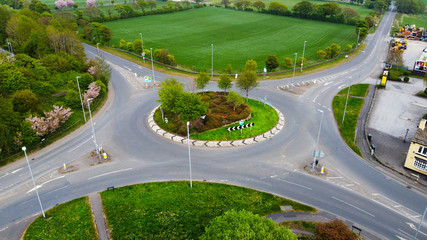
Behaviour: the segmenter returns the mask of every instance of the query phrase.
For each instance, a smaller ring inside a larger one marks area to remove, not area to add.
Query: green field
[[[222,184],[198,182],[193,182],[193,188],[190,188],[188,180],[179,182],[163,182],[134,185],[105,191],[101,193],[102,200],[108,222],[108,226],[112,231],[112,239],[196,239],[204,233],[206,227],[212,219],[230,210],[246,210],[261,216],[281,211],[280,206],[292,205],[295,211],[302,211],[315,212],[314,208],[286,199],[266,193],[240,187]]]
[[[411,25],[414,24],[418,27],[416,28],[422,27],[427,28],[427,14],[423,14],[413,15],[404,14],[402,17],[402,24],[400,25],[405,26],[403,25],[407,24]]]
[[[223,70],[229,62],[236,69],[242,69],[247,59],[254,59],[258,64],[258,68],[262,69],[265,65],[265,60],[269,54],[275,54],[282,63],[284,57],[294,58],[296,51],[301,57],[304,41],[307,40],[305,56],[308,60],[306,64],[317,60],[317,50],[325,48],[335,42],[345,48],[346,43],[354,44],[356,37],[354,26],[270,15],[209,7],[176,13],[133,18],[103,23],[111,28],[114,34],[111,43],[118,46],[120,39],[124,39],[128,42],[139,38],[139,33],[143,32],[144,48],[167,48],[174,55],[178,65],[192,69],[209,71],[211,67],[211,44],[214,44],[214,69]]]
[[[82,197],[60,205],[53,208],[46,212],[46,219],[40,216],[28,227],[23,238],[24,240],[37,239],[63,240],[64,239],[80,239],[93,240],[98,239],[93,221],[92,215],[88,201],[88,197]]]

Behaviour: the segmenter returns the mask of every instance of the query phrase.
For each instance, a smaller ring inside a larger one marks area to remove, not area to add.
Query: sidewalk
[[[106,228],[106,217],[105,217],[103,208],[99,193],[93,193],[89,195],[89,200],[91,207],[98,236],[100,240],[109,240],[110,238]]]

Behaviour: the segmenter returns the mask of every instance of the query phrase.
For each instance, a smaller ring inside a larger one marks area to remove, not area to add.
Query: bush
[[[71,89],[67,91],[67,95],[65,97],[65,102],[67,106],[72,108],[75,109],[79,109],[77,108],[81,107],[81,103],[79,93],[76,91]]]
[[[409,82],[409,77],[407,76],[404,77],[404,82],[407,82],[405,83]]]

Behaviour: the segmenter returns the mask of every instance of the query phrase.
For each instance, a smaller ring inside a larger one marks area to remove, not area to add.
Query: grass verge
[[[32,223],[26,231],[23,238],[24,240],[41,239],[48,239],[52,240],[57,239],[61,240],[66,239],[83,239],[88,240],[92,239],[94,240],[98,239],[92,217],[90,206],[88,201],[88,197],[82,197],[60,205],[53,208],[46,212],[46,219],[40,216]]]
[[[108,221],[108,225],[112,230],[112,238],[117,239],[197,239],[204,231],[210,220],[231,209],[240,210],[244,209],[263,216],[275,212],[280,212],[280,206],[292,205],[295,211],[303,211],[314,212],[315,208],[286,199],[266,193],[240,187],[222,184],[212,183],[193,182],[193,188],[189,187],[189,182],[181,181],[177,182],[162,182],[134,185],[102,192],[101,196]]]
[[[365,97],[369,88],[369,84],[358,84],[350,87],[350,92],[346,109],[344,122],[342,121],[347,97],[348,88],[341,90],[334,98],[332,104],[334,114],[342,137],[349,147],[356,153],[361,156],[362,156],[361,152],[357,145],[357,141],[353,144],[355,137],[355,133],[360,112],[363,106],[364,101],[363,97]]]

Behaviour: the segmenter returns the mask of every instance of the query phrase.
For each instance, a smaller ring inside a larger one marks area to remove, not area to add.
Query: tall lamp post
[[[151,57],[152,69],[153,82],[155,86],[155,77],[154,72],[153,61],[153,57],[152,48],[150,48]]]
[[[315,153],[313,159],[312,169],[314,170],[315,162],[317,153],[320,157],[320,153],[318,149],[318,145],[321,131],[322,124],[324,111],[323,111],[319,109],[317,110],[322,113],[319,129],[316,145]]]
[[[303,70],[304,58],[305,48],[307,41],[304,41],[304,45],[302,58],[301,69],[301,73]]]
[[[84,120],[86,123],[85,110],[84,112],[84,107],[83,103],[80,89],[79,84],[79,80],[80,76],[76,76],[76,78],[78,86],[79,94],[81,102],[82,109],[83,113]]]
[[[349,93],[351,85],[351,81],[352,77],[349,77],[350,81],[350,84],[348,88],[348,91],[346,99],[345,107],[343,115],[342,123],[343,125],[345,117],[346,111],[346,109],[348,101]]]
[[[211,44],[211,53],[212,51],[211,56],[212,56],[211,61],[211,67],[212,65],[211,74],[211,81],[213,78],[213,44]]]
[[[187,141],[188,145],[188,149],[189,163],[190,181],[190,186],[192,189],[192,175],[191,160],[190,144],[189,131],[189,127],[190,123],[188,120],[187,125],[187,136],[188,140]]]
[[[141,38],[142,52],[141,54],[143,58],[144,64],[145,62],[145,54],[143,46],[143,42],[142,33],[140,33]]]
[[[354,49],[357,49],[358,45],[359,38],[360,34],[360,28],[358,28],[358,35],[356,44],[356,48]]]
[[[427,212],[427,207],[426,207],[421,219],[420,218],[420,222],[417,228],[416,234],[414,236],[413,240],[416,240],[418,234],[420,230],[421,224],[422,226],[422,223]]]
[[[292,82],[293,84],[294,82],[295,72],[296,68],[297,54],[296,52],[295,54],[294,69],[293,73]]]
[[[90,114],[90,118],[91,122],[92,130],[94,141],[95,146],[96,148],[96,152],[99,157],[100,161],[101,159],[101,158],[98,146],[96,139],[96,137],[94,127],[93,121],[90,108],[90,101],[94,99],[92,98],[91,98],[87,100],[89,113]]]
[[[98,43],[96,44],[97,48],[97,53],[99,57],[100,52],[99,51],[99,44],[101,43]]]
[[[24,152],[27,163],[30,173],[36,193],[40,206],[42,213],[43,217],[46,218],[44,210],[41,202],[37,188],[35,182],[32,172],[29,162],[26,152],[26,147],[24,147],[26,146],[22,147],[22,149]]]

